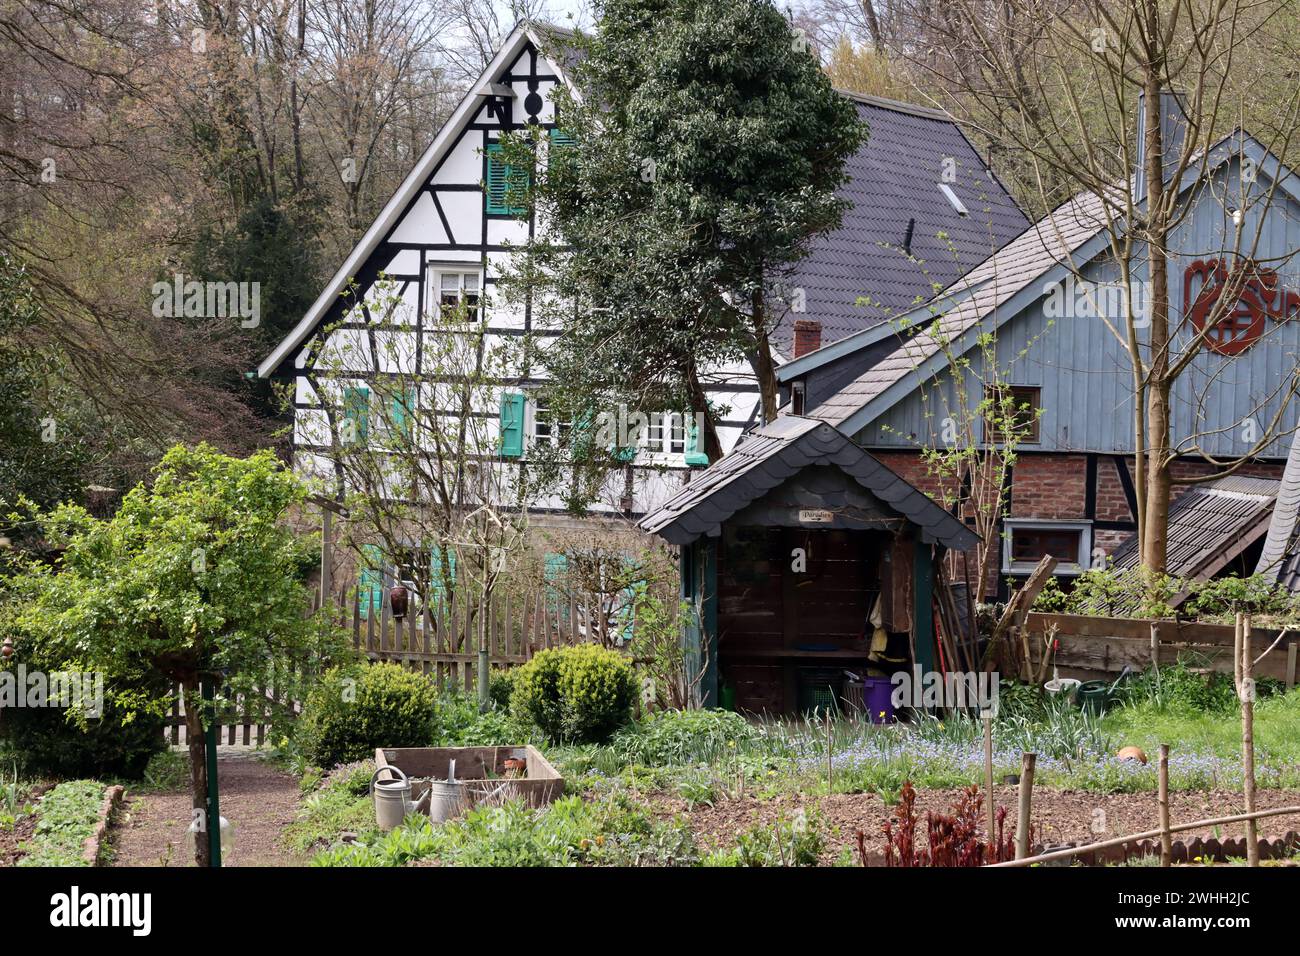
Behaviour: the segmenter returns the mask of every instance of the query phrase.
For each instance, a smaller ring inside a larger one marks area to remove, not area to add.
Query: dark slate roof
[[[686,544],[703,535],[718,536],[723,522],[809,465],[835,465],[920,530],[922,540],[958,550],[971,549],[979,540],[977,535],[923,493],[914,488],[839,431],[817,420],[796,416],[784,416],[747,434],[731,452],[694,477],[690,484],[640,521],[637,526],[674,544]]]
[[[933,297],[935,287],[946,287],[1023,231],[1030,223],[950,116],[942,112],[874,97],[843,93],[857,104],[858,115],[869,127],[868,141],[845,165],[848,180],[839,193],[852,202],[839,229],[818,241],[807,258],[798,263],[789,285],[805,290],[807,313],[787,315],[773,336],[776,347],[789,357],[794,319],[820,320],[823,346],[898,316]],[[946,157],[955,161],[956,182],[949,185],[970,213],[961,217],[940,189]],[[912,259],[902,250],[909,221],[915,219],[911,244]]]
[[[1189,487],[1170,505],[1166,572],[1176,577],[1193,578],[1214,573],[1216,560],[1238,551],[1264,535],[1279,486],[1278,480],[1241,476],[1231,476]],[[1135,567],[1139,562],[1137,542],[1132,537],[1114,553],[1114,565],[1119,568]]]
[[[561,69],[568,73],[581,61],[585,54],[574,43],[576,32],[570,28],[542,21],[530,21],[535,34],[542,44],[542,52],[553,59]]]

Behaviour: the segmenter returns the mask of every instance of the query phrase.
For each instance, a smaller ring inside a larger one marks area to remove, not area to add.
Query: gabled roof
[[[517,57],[529,40],[540,50],[550,66],[559,76],[564,74],[558,62],[572,58],[572,51],[562,40],[572,32],[559,27],[523,22],[516,27],[484,70],[480,78],[462,98],[456,109],[344,262],[334,274],[312,306],[289,334],[258,367],[258,377],[269,378],[288,357],[307,340],[374,251],[397,223],[443,156],[475,114],[483,96],[491,92],[483,84]]]
[[[948,286],[1021,232],[1030,222],[951,116],[940,111],[843,91],[856,105],[859,118],[870,128],[867,143],[845,162],[846,181],[838,194],[852,203],[838,229],[816,241],[807,257],[796,264],[788,285],[805,290],[806,313],[787,316],[773,335],[776,346],[790,356],[793,319],[815,319],[822,323],[822,342],[827,344],[882,323],[933,297],[934,289]],[[956,176],[948,186],[969,212],[963,217],[940,190],[947,162]],[[904,249],[911,223],[910,256]]]
[[[978,327],[990,331],[1045,295],[1052,284],[1061,282],[1108,246],[1107,200],[1093,192],[1081,192],[1038,222],[939,295],[931,303],[907,316],[912,328],[939,323],[938,336],[926,331],[901,339],[899,347],[809,413],[853,435],[945,366],[944,340],[960,355]],[[1214,169],[1238,154],[1253,159],[1258,170],[1276,182],[1281,191],[1300,203],[1300,179],[1254,138],[1237,129],[1207,149],[1205,169]],[[828,359],[848,353],[833,346],[800,358],[802,371],[820,365],[819,353],[826,350]],[[1181,191],[1193,190],[1200,180],[1190,166]],[[1121,206],[1111,197],[1108,213],[1120,231],[1125,227],[1115,212]],[[881,337],[867,333],[858,348]]]
[[[1234,475],[1191,486],[1176,499],[1169,509],[1166,572],[1172,576],[1193,579],[1208,579],[1220,571],[1265,534],[1279,486],[1278,480]],[[1139,564],[1139,551],[1136,540],[1130,538],[1114,554],[1114,565],[1118,568],[1130,568]]]
[[[855,103],[859,117],[869,125],[869,141],[845,162],[846,182],[839,194],[852,202],[839,229],[816,240],[808,256],[796,264],[785,285],[804,291],[805,311],[785,315],[771,337],[777,352],[790,355],[794,320],[807,317],[822,322],[822,341],[828,343],[858,331],[884,325],[887,317],[907,310],[918,300],[929,299],[936,285],[947,285],[1025,228],[1026,218],[951,117],[942,112],[880,98],[841,92]],[[490,80],[531,40],[558,76],[567,79],[580,54],[570,41],[572,31],[541,24],[522,24],[513,32],[304,317],[257,369],[266,379],[307,340],[392,228],[475,112],[479,97],[491,93]],[[969,211],[962,217],[938,188],[949,159],[957,179],[948,186]],[[902,251],[911,224],[911,257]]]
[[[686,544],[703,535],[716,537],[725,521],[810,465],[834,465],[920,530],[921,540],[964,551],[980,541],[976,534],[927,496],[913,487],[840,432],[820,421],[798,416],[784,416],[745,435],[734,450],[695,476],[688,486],[641,520],[637,526],[674,544]]]

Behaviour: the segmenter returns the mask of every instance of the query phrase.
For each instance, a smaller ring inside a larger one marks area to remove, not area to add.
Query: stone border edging
[[[98,866],[111,818],[115,810],[121,805],[124,793],[124,786],[114,785],[107,788],[93,832],[83,843],[83,860],[89,866]]]

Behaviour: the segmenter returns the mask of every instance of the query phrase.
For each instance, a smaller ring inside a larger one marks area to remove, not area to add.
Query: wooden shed
[[[933,567],[945,549],[967,550],[979,542],[976,533],[829,424],[800,416],[785,416],[748,434],[735,449],[695,477],[684,489],[642,520],[639,527],[681,547],[682,595],[696,611],[684,637],[705,706],[718,706],[720,685],[730,686],[738,710],[754,713],[790,714],[799,709],[809,674],[898,670],[918,665],[925,671],[934,670]]]

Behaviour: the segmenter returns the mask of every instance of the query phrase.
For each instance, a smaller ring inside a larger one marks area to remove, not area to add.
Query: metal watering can
[[[398,767],[390,765],[377,768],[372,775],[370,787],[375,807],[377,825],[381,830],[388,831],[400,826],[409,814],[425,812],[429,799],[429,792],[413,804],[410,799],[412,787],[409,780],[404,772]],[[377,780],[378,775],[385,771],[395,774],[397,778],[383,781]]]

